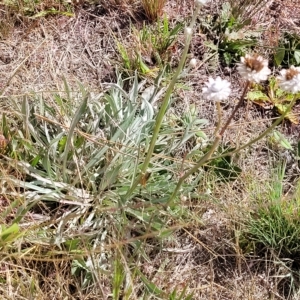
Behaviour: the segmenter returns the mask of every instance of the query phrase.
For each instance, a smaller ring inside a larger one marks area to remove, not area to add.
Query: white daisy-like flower
[[[291,66],[289,69],[284,69],[280,71],[280,76],[277,77],[277,78],[279,82],[279,87],[283,90],[292,93],[296,93],[300,91],[300,67]]]
[[[241,63],[239,63],[237,69],[242,78],[248,81],[253,82],[259,83],[261,81],[267,80],[268,76],[271,72],[271,71],[268,67],[268,61],[262,57],[258,55],[250,56],[252,55],[246,54],[245,57],[241,57]]]
[[[231,92],[230,84],[231,83],[226,80],[222,80],[219,76],[215,79],[214,79],[210,77],[208,82],[204,84],[207,86],[203,88],[202,91],[204,98],[208,100],[217,101],[227,100]]]

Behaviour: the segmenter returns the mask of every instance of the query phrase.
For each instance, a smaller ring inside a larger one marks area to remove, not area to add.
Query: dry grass
[[[131,216],[126,219],[127,223],[115,222],[125,213],[117,206],[112,209],[101,206],[98,198],[91,204],[97,208],[96,217],[105,215],[104,220],[103,240],[92,249],[83,238],[98,234],[91,228],[68,232],[72,237],[82,239],[80,249],[84,258],[99,259],[105,267],[94,270],[91,281],[85,286],[85,266],[72,274],[72,264],[78,257],[78,252],[71,253],[54,243],[55,232],[60,230],[57,219],[69,208],[66,204],[57,205],[45,203],[27,212],[21,225],[25,231],[35,225],[37,230],[28,230],[29,236],[25,234],[1,249],[0,276],[0,293],[3,298],[15,300],[28,299],[126,299],[125,290],[132,288],[131,299],[139,299],[145,295],[150,299],[172,299],[168,296],[176,289],[180,291],[187,287],[187,294],[193,293],[192,299],[206,300],[249,299],[298,299],[296,292],[293,296],[287,288],[295,286],[290,277],[292,266],[290,262],[283,261],[274,253],[266,252],[264,258],[242,248],[239,235],[243,228],[243,222],[257,207],[257,192],[265,193],[271,170],[279,157],[285,153],[285,149],[273,147],[265,139],[233,159],[243,170],[240,177],[232,182],[218,182],[213,170],[208,169],[193,195],[182,198],[177,213],[162,210],[162,216],[169,220],[167,226],[178,228],[172,234],[162,238],[149,227],[144,230],[149,234],[137,239],[143,226]],[[65,80],[72,90],[77,91],[79,81],[94,95],[107,89],[107,83],[115,82],[115,67],[122,63],[117,53],[116,40],[125,41],[129,35],[131,21],[140,30],[143,22],[137,1],[126,1],[110,0],[92,4],[85,2],[74,6],[74,18],[61,15],[30,19],[23,2],[14,2],[9,5],[1,5],[0,38],[0,71],[1,109],[9,115],[15,115],[8,97],[33,95],[36,102],[42,94],[49,100],[54,92],[65,96]],[[213,104],[201,101],[201,87],[209,74],[220,75],[232,81],[234,93],[232,101],[240,94],[242,82],[236,76],[234,67],[230,69],[207,60],[202,66],[183,79],[174,93],[175,104],[172,109],[175,115],[180,116],[189,109],[191,104],[196,104],[199,116],[211,122],[204,130],[209,137],[214,131],[215,109]],[[250,105],[246,112],[246,106],[242,108],[224,137],[223,144],[236,147],[247,142],[270,124],[274,115]],[[262,12],[255,14],[250,26],[272,32],[276,28],[276,34],[292,27],[297,32],[300,27],[291,9],[300,10],[298,2],[276,0]],[[1,166],[1,223],[9,226],[18,213],[16,206],[26,203],[22,188],[14,191],[16,197],[8,197],[6,193],[13,190],[12,176],[23,180],[23,174],[16,174],[17,170],[3,162]],[[170,23],[187,19],[194,1],[141,1],[148,18],[153,21],[160,17],[164,8],[170,18]],[[206,58],[208,48],[204,45],[205,37],[198,26],[191,48],[190,57],[195,57],[200,61]],[[296,162],[292,161],[288,165],[284,194],[294,192],[299,170],[291,166]],[[39,5],[30,8],[30,15],[53,8],[58,11],[66,11],[66,5],[56,1],[42,1]],[[139,271],[164,293],[154,297],[155,291],[146,292],[145,282],[137,275]],[[212,15],[219,10],[222,1],[215,1],[203,9],[200,16]],[[292,140],[297,140],[298,125],[291,129],[283,125],[282,130]],[[113,293],[114,282],[118,280],[116,273],[123,278],[120,297]],[[178,57],[181,53],[183,38],[180,32],[176,52],[172,54]],[[223,105],[225,119],[233,105]],[[88,218],[90,211],[86,210],[78,224]],[[139,207],[141,199],[137,199],[132,207]],[[154,212],[161,207],[151,203]],[[147,78],[147,84],[152,84],[153,78]],[[22,127],[21,123],[16,123],[15,128]],[[271,38],[266,34],[261,40]],[[121,266],[115,266],[116,261],[121,262]],[[180,150],[176,157],[182,157]],[[107,229],[109,238],[104,233]]]
[[[147,16],[149,20],[154,21],[158,19],[162,15],[164,6],[166,2],[166,0],[142,0],[142,4],[144,11],[145,9],[146,16]]]

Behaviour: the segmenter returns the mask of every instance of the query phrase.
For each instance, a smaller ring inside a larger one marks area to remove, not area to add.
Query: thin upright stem
[[[250,81],[247,81],[245,87],[238,103],[232,112],[224,126],[222,128],[219,134],[217,132],[219,129],[221,125],[221,109],[220,104],[221,103],[217,102],[218,117],[218,121],[217,126],[215,132],[215,139],[213,144],[210,150],[197,162],[195,166],[188,170],[179,180],[174,190],[167,203],[168,207],[169,206],[173,203],[176,196],[181,186],[186,178],[187,178],[195,172],[201,167],[208,161],[210,160],[211,156],[217,148],[221,140],[222,136],[226,130],[234,116],[240,107],[244,99],[250,85]]]
[[[221,137],[219,134],[215,139],[213,144],[210,150],[198,161],[196,165],[187,171],[179,180],[175,188],[166,205],[169,206],[173,203],[176,196],[182,184],[185,180],[187,178],[196,171],[207,162],[218,146],[220,142],[221,138]]]
[[[221,126],[222,112],[221,106],[219,101],[216,102],[217,108],[217,112],[218,120],[215,131],[214,130],[214,135],[215,137],[218,133],[218,130],[219,132]]]
[[[250,83],[251,82],[247,81],[242,94],[238,103],[232,112],[230,116],[225,124],[221,130],[219,134],[222,136],[226,130],[227,128],[230,124],[234,116],[242,104],[244,100],[246,94],[250,85]]]
[[[184,66],[188,52],[192,36],[192,34],[187,34],[186,37],[185,46],[182,55],[175,73],[167,89],[161,106],[157,116],[153,133],[149,147],[144,161],[139,174],[126,194],[124,200],[127,200],[132,194],[136,188],[147,171],[150,161],[152,157],[161,126],[164,116],[168,106],[171,95],[173,91],[178,78]],[[200,9],[200,5],[197,5],[189,27],[192,29],[195,23],[196,19]]]
[[[279,125],[291,110],[294,105],[297,98],[295,96],[287,108],[285,112],[267,129],[263,132],[257,137],[246,144],[230,152],[228,152],[225,154],[220,155],[209,158],[209,161],[212,160],[218,159],[227,156],[232,155],[239,152],[244,149],[250,146],[260,140],[268,134],[278,125]]]

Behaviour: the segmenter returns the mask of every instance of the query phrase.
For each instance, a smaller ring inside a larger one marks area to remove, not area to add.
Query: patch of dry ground
[[[18,23],[6,37],[0,40],[0,90],[6,89],[2,97],[23,94],[65,90],[64,78],[73,90],[78,90],[78,81],[96,93],[101,91],[103,83],[115,81],[115,66],[119,64],[115,40],[122,40],[129,30],[130,22],[142,22],[137,18],[115,9],[104,10],[97,6],[82,8],[78,7],[74,17],[56,16]],[[194,293],[193,299],[217,299],[221,300],[240,299],[284,299],[279,293],[281,288],[279,278],[286,270],[273,270],[262,265],[260,260],[256,257],[246,260],[239,253],[235,238],[229,234],[233,226],[231,216],[238,214],[238,210],[251,205],[249,197],[243,188],[248,179],[243,177],[232,184],[225,184],[213,195],[218,198],[217,204],[211,203],[201,203],[200,210],[195,203],[189,203],[190,207],[199,213],[199,217],[205,223],[178,232],[176,240],[165,241],[160,252],[148,253],[152,260],[142,266],[145,275],[164,290],[169,291],[185,286]],[[268,2],[266,8],[253,16],[253,25],[262,26],[266,32],[265,39],[273,43],[282,30],[292,30],[300,33],[300,3],[296,0],[292,1],[277,0]],[[215,120],[215,108],[213,104],[201,101],[201,88],[210,73],[205,63],[201,68],[192,73],[187,83],[192,89],[178,91],[177,96],[180,103],[178,111],[186,110],[191,103],[196,103],[201,117],[211,120]],[[269,122],[259,108],[249,106],[247,120],[243,120],[245,113],[244,108],[225,136],[226,141],[234,146],[247,142],[255,135],[263,130]],[[245,153],[243,159],[245,172],[262,181],[268,176],[267,167],[273,163],[268,160],[268,151],[262,141],[252,149],[256,156]],[[192,1],[178,1],[168,1],[166,8],[169,17],[173,20],[186,18],[192,9]],[[235,92],[234,98],[241,93],[241,81],[236,76],[234,69],[226,70],[220,67],[212,73],[220,74],[231,81]],[[204,54],[203,39],[200,33],[196,33],[191,50],[191,55],[201,60]],[[202,13],[213,14],[222,1],[214,1]],[[230,112],[232,105],[224,107],[225,114]],[[214,130],[212,125],[207,131]]]

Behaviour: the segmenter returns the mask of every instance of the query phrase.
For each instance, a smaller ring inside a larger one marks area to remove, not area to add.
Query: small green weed
[[[231,8],[231,14],[234,19],[239,21],[240,26],[246,26],[250,24],[252,19],[255,15],[263,10],[265,5],[268,4],[268,0],[229,0],[228,2]]]
[[[299,258],[300,252],[300,193],[299,184],[294,194],[290,195],[284,195],[283,190],[285,167],[279,167],[276,171],[267,189],[261,192],[257,185],[254,191],[254,195],[257,206],[253,208],[251,213],[242,221],[244,228],[239,243],[245,254],[262,258],[263,265],[273,265],[273,268],[268,267],[273,278],[276,279],[277,290],[284,295],[285,299],[291,299],[291,294],[299,289],[299,268],[300,262]]]
[[[244,54],[258,44],[257,39],[260,35],[260,33],[255,31],[244,28],[249,24],[249,19],[241,19],[241,15],[237,14],[237,8],[238,6],[228,2],[225,2],[222,6],[221,14],[212,18],[208,16],[201,24],[205,32],[208,33],[209,40],[205,43],[208,48],[218,52],[222,61],[227,65],[231,65],[233,63],[238,61],[240,57],[246,55]]]
[[[150,47],[151,53],[148,54],[152,59],[156,63],[160,65],[163,61],[166,62],[170,59],[169,56],[173,53],[170,53],[170,47],[174,45],[178,34],[183,28],[183,23],[179,23],[174,26],[174,28],[170,28],[169,20],[166,15],[162,19],[158,19],[157,24],[153,27],[145,26],[145,22],[142,29],[138,34],[141,44],[145,45],[147,48]]]
[[[146,59],[146,57],[141,55],[140,46],[135,49],[129,48],[127,49],[124,45],[119,42],[117,42],[117,44],[118,50],[121,56],[123,65],[123,73],[127,75],[127,77],[129,77],[133,75],[136,70],[140,76],[145,77],[152,77],[152,78],[157,76],[158,69],[154,67],[151,67],[150,64],[152,63],[150,59]]]
[[[283,167],[277,171],[276,176],[271,183],[267,194],[261,195],[256,195],[258,203],[258,207],[251,214],[246,222],[246,227],[244,237],[244,242],[250,246],[254,252],[258,254],[262,251],[266,251],[271,250],[275,252],[278,257],[292,259],[299,264],[300,246],[300,196],[298,190],[294,195],[286,196],[283,193],[283,183],[285,168]]]
[[[296,34],[285,32],[279,42],[279,46],[275,49],[274,58],[275,63],[277,66],[281,65],[285,66],[296,65],[300,65],[300,36]]]
[[[73,16],[72,11],[72,7],[67,1],[61,0],[38,1],[30,0],[5,0],[3,4],[5,5],[6,9],[9,9],[9,11],[14,13],[20,15],[32,18],[37,18],[44,17],[50,15],[60,15]]]
[[[247,93],[247,99],[260,106],[264,108],[271,108],[275,107],[279,114],[283,114],[286,110],[287,106],[295,97],[300,99],[300,94],[293,95],[293,94],[285,92],[278,87],[277,81],[275,77],[270,77],[268,86],[264,87],[260,85],[255,85],[253,89]],[[292,112],[290,112],[284,117],[294,124],[298,124],[299,122],[297,115]]]
[[[177,35],[184,25],[179,23],[173,28],[171,29],[166,15],[162,20],[158,20],[156,25],[151,26],[144,24],[141,30],[132,27],[132,32],[131,36],[135,42],[128,45],[125,43],[117,42],[117,47],[122,59],[124,70],[131,77],[136,69],[141,75],[155,77],[158,71],[158,67],[162,67],[170,61],[172,54],[172,47],[175,43]]]

